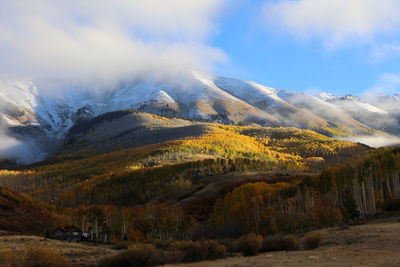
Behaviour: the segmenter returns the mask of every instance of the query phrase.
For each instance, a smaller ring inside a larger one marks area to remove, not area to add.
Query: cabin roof
[[[68,225],[70,226],[66,226],[64,229],[65,231],[80,232],[82,231],[77,227],[72,225]]]

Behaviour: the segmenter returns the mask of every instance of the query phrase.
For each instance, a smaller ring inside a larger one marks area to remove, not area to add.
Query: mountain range
[[[55,152],[67,141],[71,142],[71,130],[75,126],[87,123],[96,124],[94,118],[112,112],[127,110],[132,110],[176,118],[200,122],[209,122],[226,124],[294,127],[313,130],[329,136],[344,136],[385,134],[400,135],[400,95],[389,96],[385,95],[370,95],[358,97],[353,95],[339,96],[326,93],[315,95],[272,88],[254,82],[218,76],[193,70],[181,79],[137,79],[133,81],[124,81],[106,89],[102,89],[72,85],[65,85],[52,88],[53,94],[43,93],[42,88],[33,81],[0,80],[0,127],[3,131],[0,135],[11,137],[24,144],[29,143],[37,148],[38,159]],[[124,121],[124,127],[138,128],[137,121]],[[186,125],[190,122],[181,120],[176,126]],[[112,115],[111,119],[101,120],[102,123],[107,122],[111,127]],[[103,125],[103,130],[108,127]]]

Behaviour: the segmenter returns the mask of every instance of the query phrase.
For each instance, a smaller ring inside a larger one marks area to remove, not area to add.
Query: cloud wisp
[[[20,164],[26,164],[34,162],[43,159],[44,155],[43,153],[37,146],[34,142],[17,140],[17,139],[8,134],[5,130],[0,128],[0,159],[14,159]]]
[[[366,94],[391,94],[398,93],[400,90],[400,74],[392,73],[385,73],[380,75],[378,80],[376,84],[374,86],[367,90]]]
[[[383,0],[379,1],[373,0],[337,0],[333,1],[329,0],[282,0],[274,2],[268,2],[264,5],[263,12],[263,17],[265,24],[283,30],[296,37],[305,39],[316,38],[320,39],[329,48],[347,44],[350,42],[362,43],[374,41],[378,36],[385,35],[390,35],[397,32],[400,25],[400,2],[397,0]]]

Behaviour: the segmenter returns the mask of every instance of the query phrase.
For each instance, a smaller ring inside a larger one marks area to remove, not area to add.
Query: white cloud
[[[207,45],[207,38],[216,30],[215,19],[225,0],[120,0],[116,1],[110,0],[39,0],[35,1],[25,0],[0,0],[0,74],[6,74],[26,76],[37,78],[79,78],[84,77],[110,79],[128,75],[138,75],[148,72],[167,72],[178,71],[190,68],[208,69],[213,67],[215,63],[225,60],[225,54],[217,48]]]
[[[44,155],[42,154],[40,150],[33,142],[25,141],[25,142],[18,140],[6,133],[4,129],[0,128],[0,159],[15,159],[19,163],[25,164],[29,163],[43,159]]]
[[[396,114],[400,114],[400,110],[398,94],[400,93],[400,74],[392,73],[385,73],[380,75],[374,86],[373,86],[365,91],[362,96],[364,100],[373,105],[390,113]],[[385,96],[389,96],[396,95],[396,97],[383,97]],[[384,96],[380,98],[379,96]]]
[[[321,38],[325,46],[332,47],[342,45],[347,42],[368,42],[383,34],[391,34],[395,33],[400,25],[400,1],[396,0],[295,0],[281,0],[273,3],[266,3],[263,9],[263,17],[266,23],[273,28],[277,25],[282,29],[297,37],[304,38]]]
[[[378,80],[374,86],[367,90],[366,94],[373,94],[371,95],[378,94],[392,94],[400,92],[400,74],[390,73],[385,73],[380,75]]]
[[[375,148],[391,146],[400,144],[400,138],[396,136],[390,135],[374,135],[372,136],[360,136],[346,137],[336,138],[344,141],[355,142],[361,143]]]

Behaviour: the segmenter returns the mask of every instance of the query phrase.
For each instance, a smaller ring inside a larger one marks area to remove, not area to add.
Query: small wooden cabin
[[[60,240],[70,241],[73,242],[77,242],[81,241],[82,237],[82,231],[78,228],[76,226],[70,225],[63,228],[58,228],[53,230],[50,235],[50,238]]]
[[[50,238],[59,240],[63,240],[64,238],[65,232],[63,228],[58,228],[54,230],[51,233]]]
[[[69,225],[64,228],[65,233],[65,237],[64,240],[75,242],[77,242],[81,241],[82,231],[78,228],[72,225]]]

